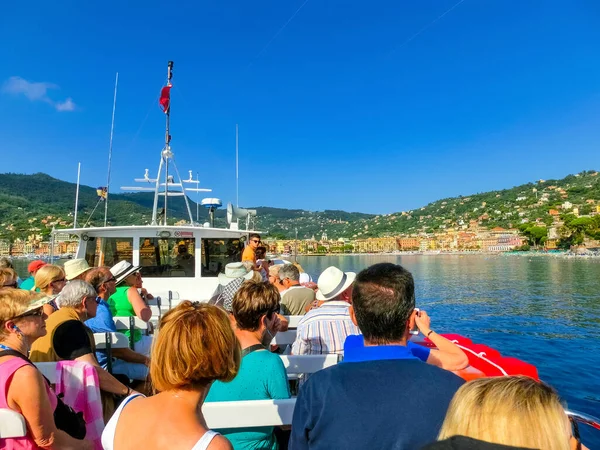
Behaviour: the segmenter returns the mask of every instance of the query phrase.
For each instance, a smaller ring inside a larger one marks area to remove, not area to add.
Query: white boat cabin
[[[227,263],[241,261],[244,244],[252,230],[239,230],[193,226],[149,226],[123,226],[58,230],[61,234],[66,233],[77,236],[79,244],[75,258],[85,258],[91,267],[106,266],[110,267],[120,261],[125,260],[140,268],[145,288],[154,295],[163,295],[170,290],[176,293],[174,300],[180,299],[208,301],[218,284],[218,274],[222,272]]]

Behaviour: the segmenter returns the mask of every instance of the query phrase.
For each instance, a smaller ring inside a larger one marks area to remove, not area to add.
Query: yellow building
[[[357,253],[375,253],[392,252],[398,250],[398,246],[396,238],[390,237],[383,238],[376,238],[358,239],[352,242],[353,247],[354,247],[353,251]]]

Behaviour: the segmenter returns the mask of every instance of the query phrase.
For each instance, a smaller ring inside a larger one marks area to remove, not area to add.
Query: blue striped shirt
[[[343,355],[344,349],[344,343],[348,335],[353,335],[360,334],[360,330],[353,323],[350,317],[349,310],[350,304],[344,301],[328,301],[318,308],[310,311],[301,319],[297,327],[297,331],[296,340],[292,347],[292,354],[297,355],[326,354],[339,354]]]

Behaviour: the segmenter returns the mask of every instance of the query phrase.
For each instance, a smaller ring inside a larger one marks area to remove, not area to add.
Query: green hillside
[[[573,228],[592,237],[600,232],[594,223],[584,217],[594,213],[600,204],[600,178],[595,171],[586,171],[558,180],[541,180],[508,189],[442,199],[414,210],[377,216],[366,214],[333,210],[317,211],[247,206],[257,210],[256,229],[268,231],[271,236],[292,238],[297,228],[299,238],[320,237],[325,231],[329,238],[357,238],[438,232],[451,228],[464,228],[474,221],[484,227],[512,227],[551,226],[558,218],[569,227],[575,219]],[[53,225],[60,228],[71,227],[76,186],[41,173],[26,175],[0,173],[0,238],[23,238],[31,234],[48,235]],[[108,221],[112,225],[148,224],[151,218],[153,193],[111,194]],[[96,188],[81,185],[78,218],[80,227],[86,222],[97,202]],[[173,198],[169,203],[170,224],[187,217],[183,198]],[[90,226],[103,224],[103,205],[100,206],[89,222]],[[216,213],[217,226],[225,225],[225,208]],[[200,222],[207,221],[207,211],[200,207]],[[195,217],[196,204],[190,199],[190,204]],[[549,214],[553,209],[555,216]]]
[[[47,236],[50,232],[53,224],[59,229],[73,226],[73,211],[76,188],[75,184],[62,181],[42,173],[27,175],[9,173],[0,175],[0,238],[16,239],[39,233]],[[328,210],[319,212],[248,206],[258,211],[255,228],[270,231],[271,235],[283,237],[295,235],[294,229],[298,228],[298,237],[310,237],[326,229],[336,233],[345,233],[348,224],[367,220],[375,216],[367,214]],[[136,193],[110,194],[108,224],[115,225],[148,224],[151,219],[153,199],[153,192]],[[91,214],[98,201],[96,189],[88,186],[80,186],[78,214],[78,225],[99,226],[103,225],[104,205],[100,204],[88,222]],[[175,197],[170,199],[168,211],[169,223],[188,219],[184,199]],[[216,212],[216,225],[224,226],[226,222],[226,210],[222,208]],[[200,206],[199,211],[200,222],[206,222],[208,215],[206,209]],[[196,218],[196,203],[190,199],[191,211]]]
[[[596,171],[584,171],[574,175],[569,175],[559,180],[540,180],[508,189],[442,199],[413,210],[376,217],[368,222],[369,228],[361,232],[361,236],[373,236],[435,232],[450,228],[459,228],[469,225],[470,221],[477,221],[482,227],[491,228],[499,226],[506,228],[514,227],[525,228],[530,224],[538,223],[543,226],[551,226],[555,221],[549,212],[553,210],[558,213],[561,220],[566,220],[568,226],[574,216],[586,216],[596,212],[596,206],[600,204],[600,178]]]

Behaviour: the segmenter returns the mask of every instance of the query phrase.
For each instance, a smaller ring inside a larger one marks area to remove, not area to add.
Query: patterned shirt
[[[360,330],[352,321],[350,317],[349,310],[350,304],[344,301],[337,301],[333,300],[324,303],[321,307],[309,311],[300,321],[297,328],[297,333],[296,340],[292,347],[292,354],[297,355],[324,354],[343,354],[345,341],[347,336],[360,334]]]

